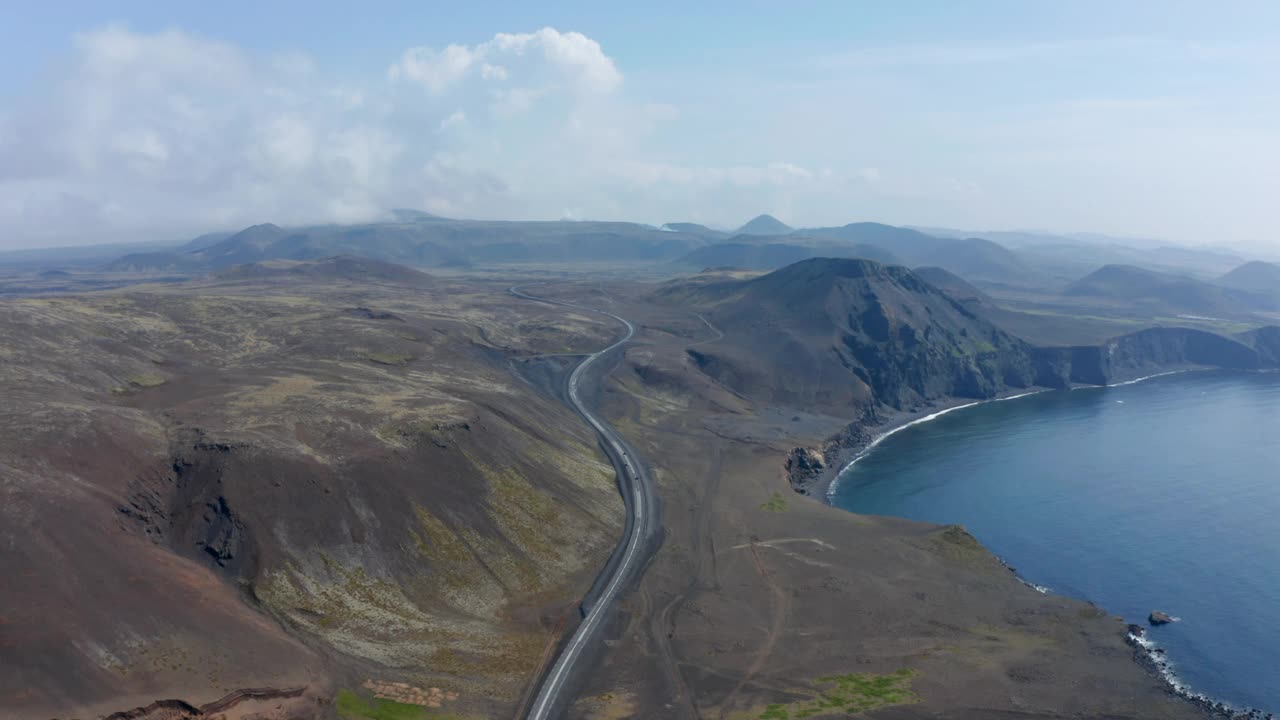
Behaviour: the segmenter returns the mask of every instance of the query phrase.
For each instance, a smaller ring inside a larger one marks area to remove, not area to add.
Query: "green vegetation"
[[[366,700],[352,691],[343,689],[339,691],[336,700],[336,706],[339,717],[345,720],[424,720],[429,717],[424,707],[382,699]]]
[[[819,677],[816,683],[835,686],[820,693],[815,699],[785,704],[771,704],[758,716],[759,720],[792,720],[839,713],[854,714],[886,706],[915,703],[921,699],[911,689],[912,679],[918,674],[914,669],[904,668],[890,674],[860,673]]]
[[[127,378],[128,383],[133,386],[146,388],[159,386],[166,383],[166,379],[162,375],[151,373],[144,373],[142,374],[134,375]]]
[[[335,703],[338,715],[343,720],[464,720],[461,716],[434,711],[422,706],[376,698],[368,700],[349,690],[343,689],[338,692]]]
[[[770,500],[760,505],[760,508],[769,512],[785,512],[788,508],[788,504],[786,499],[782,496],[780,492],[775,490]]]

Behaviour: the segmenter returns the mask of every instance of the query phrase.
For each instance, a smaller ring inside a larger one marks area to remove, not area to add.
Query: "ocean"
[[[856,512],[962,524],[1028,581],[1056,593],[1091,601],[1133,623],[1146,624],[1148,613],[1158,609],[1179,619],[1173,624],[1148,629],[1147,637],[1166,652],[1176,681],[1192,691],[1233,705],[1280,713],[1280,421],[1280,375],[1209,371],[1172,374],[1120,386],[1048,392],[963,408],[891,434],[843,472],[829,495],[832,504]]]

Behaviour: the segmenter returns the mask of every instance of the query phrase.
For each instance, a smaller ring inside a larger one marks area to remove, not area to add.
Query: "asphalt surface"
[[[604,315],[621,323],[626,329],[625,336],[609,346],[588,356],[575,367],[568,380],[567,395],[571,405],[596,431],[601,445],[615,467],[617,482],[627,513],[623,537],[581,605],[583,619],[567,642],[562,647],[554,663],[542,678],[538,691],[526,717],[530,720],[545,720],[561,717],[572,699],[572,692],[587,669],[584,660],[590,649],[600,643],[608,615],[625,588],[641,575],[643,569],[660,545],[661,535],[658,498],[647,469],[639,456],[611,426],[596,416],[582,399],[582,388],[600,380],[607,369],[606,360],[634,337],[635,327],[624,318],[609,312],[572,303],[541,298],[521,292],[518,286],[508,290],[517,297]]]

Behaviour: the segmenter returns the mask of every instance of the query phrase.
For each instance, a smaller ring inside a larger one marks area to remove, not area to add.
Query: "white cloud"
[[[618,69],[598,43],[582,34],[545,28],[533,33],[500,33],[480,44],[409,49],[385,75],[340,83],[308,56],[296,52],[264,54],[179,31],[145,33],[114,25],[77,36],[62,71],[44,94],[21,98],[0,113],[0,247],[85,243],[112,240],[179,239],[182,235],[259,223],[353,222],[374,219],[392,207],[421,207],[440,214],[469,217],[554,218],[571,211],[581,217],[676,220],[718,205],[788,208],[786,193],[815,192],[843,181],[787,159],[707,164],[649,140],[684,119],[680,108],[652,97],[628,98]]]
[[[466,113],[460,110],[457,110],[441,120],[439,126],[441,130],[445,130],[454,127],[465,125],[467,121]]]
[[[552,28],[545,28],[533,33],[498,33],[491,40],[472,46],[450,45],[442,50],[425,47],[409,48],[388,71],[389,78],[420,84],[430,93],[438,95],[455,88],[471,75],[493,82],[533,82],[585,92],[600,93],[613,92],[621,83],[621,74],[597,42],[577,32],[561,32]],[[506,92],[530,94],[526,90],[517,87]]]
[[[450,45],[440,52],[423,46],[406,50],[400,61],[389,69],[389,76],[394,80],[402,79],[419,83],[434,94],[439,94],[464,77],[475,63],[476,55],[468,48],[458,45]]]

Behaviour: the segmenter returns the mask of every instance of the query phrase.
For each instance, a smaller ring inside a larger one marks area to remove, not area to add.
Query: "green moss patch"
[[[860,673],[826,676],[817,679],[816,684],[831,686],[813,699],[791,703],[768,705],[759,716],[759,720],[798,720],[804,718],[854,714],[878,708],[919,702],[920,698],[911,689],[912,680],[919,673],[912,669],[905,668],[889,674]]]
[[[463,716],[432,710],[422,706],[398,702],[381,698],[367,699],[350,690],[343,689],[338,692],[335,703],[338,715],[343,720],[466,720]]]
[[[780,492],[775,490],[770,500],[760,505],[760,509],[770,512],[783,512],[788,509],[788,505],[787,501]]]
[[[162,375],[151,373],[144,373],[142,374],[134,375],[127,378],[128,383],[132,386],[146,388],[159,386],[166,383],[166,379]]]
[[[368,700],[349,690],[338,691],[336,702],[337,715],[344,720],[426,720],[431,717],[426,709],[420,706],[381,699]]]

